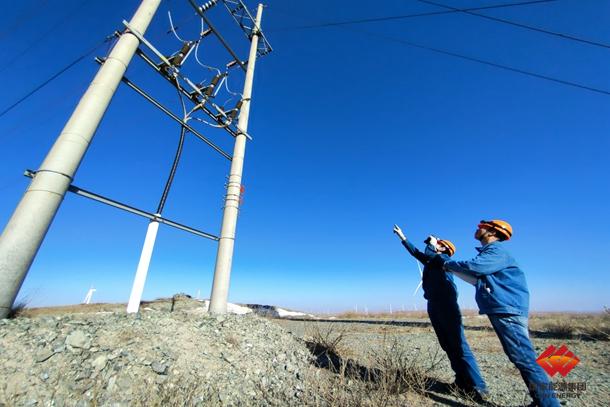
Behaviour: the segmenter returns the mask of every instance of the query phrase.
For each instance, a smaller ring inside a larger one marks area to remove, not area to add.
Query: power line
[[[36,124],[31,123],[29,120],[21,120],[10,123],[13,124],[5,130],[0,137],[0,139],[5,138],[9,138],[17,132],[26,127],[34,129],[44,123],[48,122],[49,119],[56,116],[56,112],[65,106],[70,100],[74,100],[77,96],[79,91],[82,94],[83,89],[86,89],[86,85],[91,81],[88,78],[84,80],[73,80],[68,86],[62,87],[61,93],[56,93],[45,98],[45,103],[47,107],[36,114]]]
[[[112,35],[105,38],[102,42],[97,44],[96,46],[74,60],[61,69],[25,95],[9,106],[0,113],[0,117],[5,115],[51,82],[56,79],[72,67],[80,62],[85,58],[94,52],[105,43],[106,43],[113,39],[115,35]],[[28,51],[29,51],[29,47],[27,50],[22,52],[19,56]],[[57,27],[53,27],[51,31],[55,29]],[[75,11],[82,7],[78,7]],[[169,34],[171,31],[166,32]],[[3,68],[0,72],[5,69]]]
[[[397,38],[370,32],[353,30],[353,31],[404,45],[458,58],[501,69],[518,73],[532,77],[590,91],[610,96],[610,91],[565,80],[537,73],[487,60],[481,59],[438,48],[428,46]]]
[[[38,45],[39,45],[41,41],[45,39],[54,31],[61,26],[85,5],[88,3],[83,2],[77,7],[70,11],[58,21],[48,30],[42,34],[37,37],[34,41],[24,48],[18,53],[10,57],[10,61],[4,64],[0,69],[0,73],[3,72],[11,66],[23,56]]]
[[[542,74],[479,58],[461,54],[447,50],[433,47],[394,37],[386,36],[381,34],[353,29],[344,26],[350,24],[357,24],[362,22],[381,21],[378,19],[368,19],[366,20],[356,20],[303,26],[294,28],[322,28],[332,26],[336,26],[345,30],[371,36],[388,41],[449,56],[516,73],[564,85],[594,92],[610,96],[610,91],[603,89],[557,78]],[[536,1],[534,2],[516,3],[485,7],[489,8],[508,7],[512,4],[513,6],[546,2],[548,1]],[[409,16],[396,16],[394,17],[386,17],[383,19],[404,18]],[[451,10],[452,11],[440,12],[440,14],[459,12]],[[474,9],[463,9],[458,11],[472,10]],[[408,15],[414,17],[420,15]]]
[[[603,48],[610,49],[610,45],[582,38],[576,37],[572,35],[557,32],[509,20],[474,12],[474,9],[460,9],[443,4],[428,0],[415,0],[419,2],[444,8],[453,12],[458,12],[486,19],[517,27],[558,37],[562,39],[574,41]]]
[[[95,51],[105,43],[111,40],[115,36],[109,36],[99,43],[94,47],[68,64],[32,90],[5,109],[0,113],[0,117],[4,116],[7,113],[16,107],[24,101],[40,90],[54,80]]]
[[[350,20],[343,21],[322,23],[316,24],[270,30],[270,32],[287,31],[328,27],[361,24],[366,23],[387,21],[421,17],[430,16],[450,14],[461,12],[479,11],[493,9],[513,7],[554,2],[558,0],[533,0],[516,3],[507,3],[495,5],[491,5],[465,9],[446,10],[444,11],[426,12],[411,14],[373,18]]]

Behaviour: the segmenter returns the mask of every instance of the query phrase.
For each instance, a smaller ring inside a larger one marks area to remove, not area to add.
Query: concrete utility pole
[[[125,33],[120,38],[104,64],[98,72],[39,169],[0,237],[0,319],[7,316],[48,229],[79,166],[99,124],[131,59],[139,45],[139,40],[132,33]],[[143,0],[130,22],[130,26],[142,33],[146,31],[159,5],[161,0]]]
[[[236,138],[226,195],[219,243],[215,268],[213,285],[211,293],[209,312],[215,314],[226,314],[231,269],[241,188],[241,184],[248,126],[248,122],[255,65],[261,24],[263,5],[259,3],[254,28],[252,32],[251,42],[243,92],[243,100],[237,125],[239,133]]]
[[[154,220],[149,223],[143,247],[138,265],[127,308],[127,313],[136,313],[138,312],[150,263],[159,226],[159,222]]]

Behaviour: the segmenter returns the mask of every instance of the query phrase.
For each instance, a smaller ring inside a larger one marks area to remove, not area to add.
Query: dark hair
[[[507,238],[505,234],[500,232],[496,227],[493,227],[488,229],[488,230],[493,231],[493,235],[500,241],[504,241],[508,239]]]

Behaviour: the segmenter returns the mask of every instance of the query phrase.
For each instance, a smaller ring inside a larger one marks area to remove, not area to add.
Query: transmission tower
[[[211,312],[226,313],[229,280],[241,190],[241,183],[246,141],[252,137],[247,133],[255,62],[257,57],[271,52],[271,47],[260,29],[263,7],[259,4],[255,19],[241,0],[221,0],[226,9],[250,41],[250,52],[247,60],[241,60],[205,13],[221,2],[212,0],[199,6],[192,0],[188,0],[203,23],[200,38],[194,41],[185,41],[177,52],[167,57],[145,38],[145,33],[162,0],[143,0],[130,22],[123,21],[124,30],[115,33],[117,42],[107,58],[96,58],[101,67],[38,170],[24,172],[32,181],[0,237],[0,319],[8,314],[38,250],[67,191],[145,218],[150,220],[127,311],[135,313],[138,309],[158,228],[162,224],[219,242],[211,300]],[[133,90],[181,126],[181,141],[160,203],[155,213],[131,206],[73,185],[72,181],[115,91],[121,82]],[[231,162],[220,237],[163,217],[162,212],[177,165],[185,133],[192,134]],[[213,34],[231,56],[224,72],[220,72],[207,84],[189,79],[181,70],[182,65],[204,38]],[[135,54],[176,89],[181,98],[183,109],[182,117],[174,113],[125,76],[126,69]],[[234,108],[227,110],[215,103],[214,98],[228,75],[228,69],[238,67],[245,71],[244,88],[240,99]],[[198,119],[208,124],[223,129],[235,139],[233,155],[228,154],[187,122],[196,114],[206,115],[207,120]],[[193,106],[187,112],[185,100]]]

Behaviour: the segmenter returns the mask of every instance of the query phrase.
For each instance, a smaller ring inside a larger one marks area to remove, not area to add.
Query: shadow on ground
[[[314,365],[319,368],[323,368],[337,374],[342,374],[346,377],[362,381],[379,384],[380,381],[387,380],[387,373],[377,368],[368,367],[350,359],[344,359],[333,350],[326,347],[318,343],[310,341],[306,341],[306,346],[314,357]],[[428,398],[444,405],[460,407],[465,406],[470,406],[474,404],[489,407],[504,407],[494,403],[477,399],[470,395],[464,395],[466,402],[461,402],[455,399],[461,397],[452,384],[440,381],[432,377],[426,376],[420,386],[423,390],[424,395]],[[397,371],[390,374],[396,375],[395,382],[400,382],[400,377],[404,377],[404,372]],[[398,393],[408,390],[408,386],[402,389],[394,389]]]

